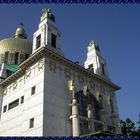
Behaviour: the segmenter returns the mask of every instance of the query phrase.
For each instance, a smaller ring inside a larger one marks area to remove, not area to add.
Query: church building
[[[29,42],[24,28],[22,24],[16,31],[14,36],[6,39],[0,40],[0,136],[80,136],[101,131],[108,131],[116,134],[120,133],[120,128],[118,127],[119,117],[116,98],[116,91],[121,88],[115,84],[110,80],[106,62],[101,53],[99,46],[92,40],[87,47],[87,57],[84,63],[84,67],[77,63],[65,58],[61,48],[61,34],[56,25],[54,16],[49,9],[44,9],[42,13],[37,31],[33,35],[33,42]]]

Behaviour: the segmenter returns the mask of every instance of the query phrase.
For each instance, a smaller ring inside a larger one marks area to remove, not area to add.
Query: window
[[[34,118],[31,118],[29,124],[29,128],[33,128],[34,126]]]
[[[19,54],[19,52],[15,52],[15,56],[14,63],[17,64],[18,64]]]
[[[52,34],[51,35],[51,46],[55,48],[56,48],[56,35]]]
[[[93,64],[91,64],[88,66],[89,70],[93,70],[94,72]]]
[[[82,116],[87,117],[87,109],[88,105],[91,105],[91,108],[93,112],[93,118],[96,120],[100,120],[100,109],[101,109],[100,105],[96,99],[93,94],[88,94],[90,95],[86,96],[83,94],[83,91],[78,91],[76,95],[77,96],[76,99],[77,97],[78,107],[79,115]]]
[[[24,96],[22,96],[21,99],[21,104],[24,103]]]
[[[3,108],[3,113],[6,112],[7,108],[7,106],[6,104]]]
[[[114,113],[114,110],[113,99],[114,98],[110,97],[110,101],[111,113]]]
[[[29,55],[30,54],[25,54],[25,60],[28,59]]]
[[[35,89],[36,89],[34,85],[31,90],[31,95],[34,95],[35,93]]]
[[[7,63],[8,62],[8,58],[9,52],[5,52],[4,59],[4,63]]]
[[[102,74],[105,75],[104,64],[100,65],[102,66]]]
[[[36,41],[36,49],[38,49],[41,45],[41,34],[37,36]]]
[[[17,106],[19,105],[19,99],[18,99],[14,101],[9,104],[8,109],[8,110],[12,109]]]
[[[79,105],[78,108],[79,114],[80,116],[84,116],[87,117],[87,101],[88,103],[87,98],[83,93],[83,91],[79,91],[79,93],[78,91],[76,97],[77,95],[77,101]]]

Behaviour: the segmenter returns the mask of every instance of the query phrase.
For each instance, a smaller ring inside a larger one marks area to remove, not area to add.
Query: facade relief
[[[71,79],[71,75],[72,77],[71,71],[67,68],[65,68],[64,73],[66,78]]]
[[[49,63],[49,67],[50,71],[56,72],[56,67],[57,69],[56,64],[54,61],[50,61]]]
[[[29,80],[27,79],[31,78],[31,74],[35,71],[36,67],[39,73],[40,70],[43,70],[44,66],[44,59],[41,60],[33,66],[29,68],[25,71],[25,75],[21,77],[12,84],[4,88],[3,95],[5,95],[11,92],[16,90],[20,87],[25,84],[26,80]]]

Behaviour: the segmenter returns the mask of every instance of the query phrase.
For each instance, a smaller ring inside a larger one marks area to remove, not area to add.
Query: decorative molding
[[[56,72],[56,63],[54,61],[50,61],[49,64],[50,71]]]
[[[110,81],[91,72],[82,67],[83,66],[78,65],[71,61],[58,54],[57,54],[48,48],[44,46],[45,47],[42,47],[36,51],[26,60],[21,64],[19,66],[19,70],[17,71],[12,75],[7,78],[3,81],[1,83],[4,87],[10,84],[15,80],[21,76],[21,75],[25,73],[25,69],[31,66],[31,65],[37,61],[41,58],[46,56],[47,54],[47,57],[55,58],[57,60],[61,61],[61,63],[66,64],[66,65],[71,67],[71,66],[80,71],[86,76],[84,77],[90,77],[90,79],[95,79],[97,81],[107,85],[115,91],[116,90],[120,89],[120,87],[119,87]]]
[[[7,88],[6,86],[5,89],[3,93],[3,95],[6,95],[8,91],[10,93],[12,91],[16,90],[18,86],[19,87],[20,87],[25,84],[26,80],[27,79],[31,77],[31,74],[33,70],[35,70],[36,67],[38,70],[39,71],[43,69],[44,63],[44,59],[42,59],[37,63],[35,64],[31,67],[25,71],[24,75],[14,82],[14,84],[12,81],[11,86],[10,84]]]
[[[12,89],[12,85],[7,88],[10,93]]]
[[[3,92],[3,95],[6,95],[8,91],[8,89],[6,87]]]
[[[38,71],[41,71],[39,70],[43,69],[44,63],[43,59],[42,61],[41,59],[37,64]]]
[[[78,75],[78,79],[79,83],[83,85],[84,83],[84,79],[82,75]]]
[[[18,84],[16,80],[13,84],[13,91],[18,88],[17,87]]]
[[[21,83],[23,79],[22,78],[18,81],[19,85],[20,87],[21,85]]]
[[[64,73],[66,78],[71,78],[71,71],[67,68],[65,68]]]
[[[26,69],[25,75],[25,79],[28,79],[30,77],[31,73],[31,69],[30,67],[27,71]]]

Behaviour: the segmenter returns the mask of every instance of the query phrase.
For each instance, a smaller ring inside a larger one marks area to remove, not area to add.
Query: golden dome
[[[17,65],[21,63],[28,58],[28,57],[32,52],[32,43],[27,40],[26,34],[24,29],[21,25],[21,27],[17,28],[16,32],[14,36],[14,37],[9,38],[1,40],[0,43],[0,64],[4,62],[8,64],[17,64]]]

